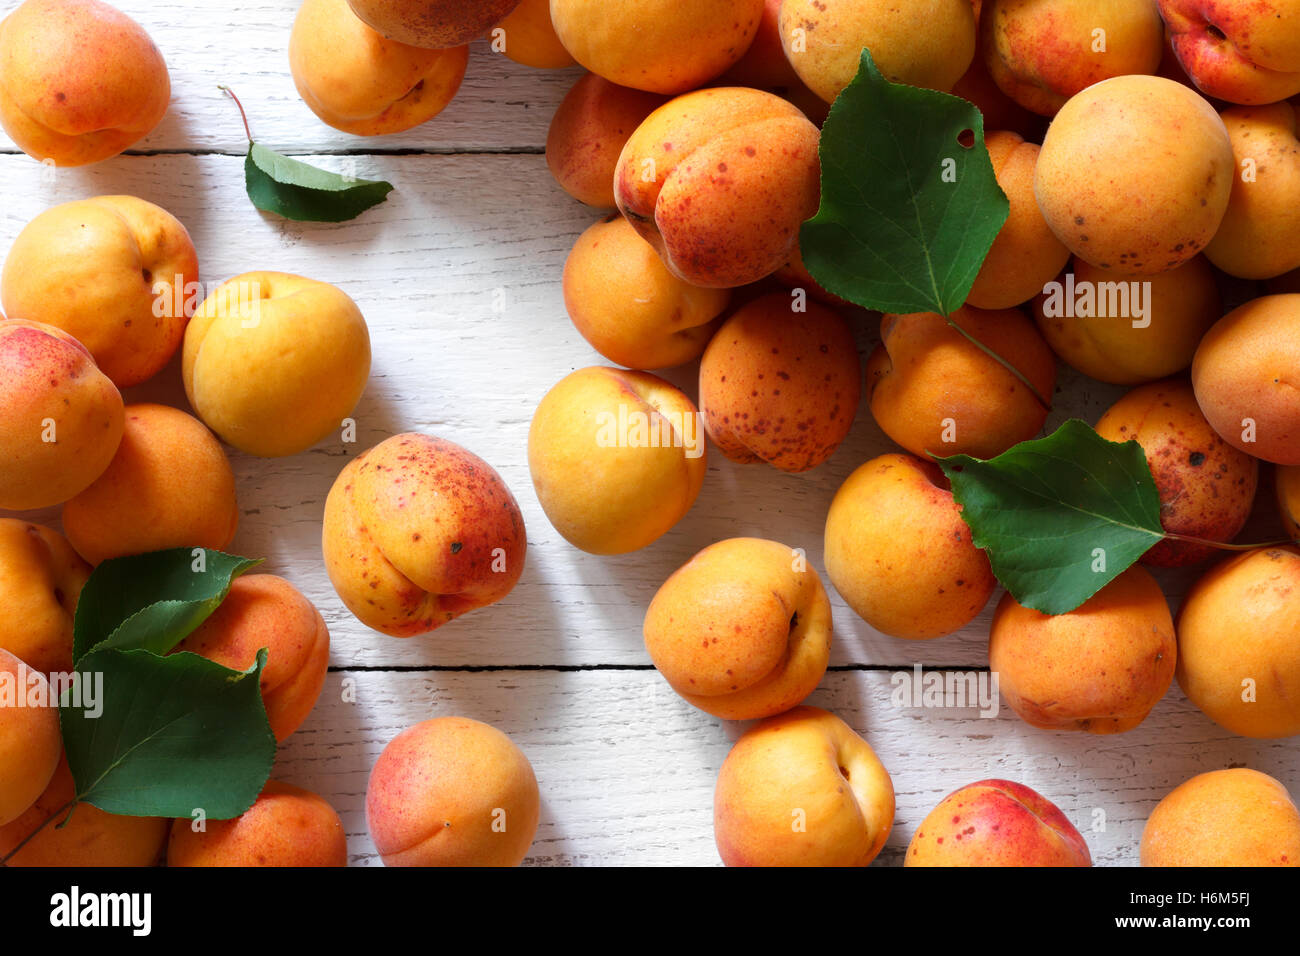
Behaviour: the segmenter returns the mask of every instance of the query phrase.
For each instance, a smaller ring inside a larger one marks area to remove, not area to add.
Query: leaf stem
[[[52,822],[62,814],[65,810],[69,811],[68,818],[71,816],[71,812],[79,802],[76,796],[49,815],[45,820],[23,839],[7,854],[0,858],[0,866],[7,866],[9,861]],[[66,817],[64,823],[68,822]]]
[[[241,102],[232,89],[228,86],[219,84],[218,88],[231,98],[236,104],[240,112],[248,141],[252,145],[254,141],[250,129],[247,116]]]
[[[1260,543],[1243,544],[1224,542],[1194,536],[1165,532],[1164,539],[1207,546],[1217,549],[1233,551],[1245,551],[1296,544],[1290,539]]]
[[[1024,374],[1010,362],[982,343],[953,320],[951,316],[945,316],[945,321],[954,329],[979,349],[1009,370],[1031,393],[1044,409],[1050,411],[1051,405],[1040,393]]]

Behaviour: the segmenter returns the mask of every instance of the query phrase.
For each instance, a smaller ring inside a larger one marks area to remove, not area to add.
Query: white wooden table
[[[280,750],[274,776],[321,792],[343,816],[353,864],[379,864],[363,818],[367,773],[382,747],[400,730],[430,716],[455,713],[487,721],[510,734],[534,763],[542,793],[542,816],[529,863],[715,865],[711,792],[718,768],[741,727],[710,717],[681,701],[651,667],[640,633],[643,610],[662,581],[700,548],[724,537],[753,534],[804,548],[819,571],[825,512],[838,485],[859,464],[892,448],[862,404],[851,435],[829,463],[801,477],[729,462],[711,449],[708,478],[695,508],[677,528],[643,552],[608,559],[577,552],[550,527],[533,492],[525,455],[531,413],[546,390],[574,368],[605,363],[574,330],[562,306],[560,271],[573,240],[601,214],[570,199],[552,182],[542,154],[550,114],[580,72],[522,68],[476,43],[461,94],[441,116],[406,134],[365,140],[337,132],[317,120],[295,93],[285,52],[297,0],[115,0],[150,31],[172,70],[173,103],[163,124],[132,153],[83,170],[50,172],[0,139],[0,252],[32,216],[58,202],[105,193],[131,193],[162,205],[186,223],[198,248],[205,283],[266,267],[335,282],[357,300],[369,322],[374,352],[373,378],[357,411],[357,444],[329,441],[290,459],[262,460],[232,451],[242,520],[231,551],[268,559],[264,569],[288,577],[322,610],[332,636],[331,671],[317,709]],[[994,720],[955,710],[902,710],[891,705],[891,675],[910,668],[986,669],[987,627],[996,598],[963,633],[916,644],[876,634],[833,594],[836,636],[831,670],[810,702],[831,709],[865,735],[893,776],[899,809],[881,864],[898,864],[916,825],[946,793],[993,775],[1029,784],[1057,803],[1085,835],[1097,864],[1134,865],[1143,822],[1158,798],[1194,773],[1241,764],[1271,773],[1300,794],[1300,760],[1294,742],[1237,739],[1208,720],[1174,688],[1137,730],[1116,737],[1034,730],[1004,707]],[[323,500],[347,458],[396,432],[424,431],[461,443],[496,466],[520,502],[530,535],[526,571],[509,598],[423,637],[401,641],[370,631],[348,614],[324,574],[319,543]],[[298,224],[258,213],[243,195],[244,132],[236,109],[217,84],[231,84],[247,108],[257,140],[320,165],[396,184],[387,202],[349,224]],[[1093,421],[1121,391],[1062,370],[1051,427],[1072,415]],[[159,400],[187,408],[175,362],[154,380],[127,392],[127,401]],[[856,317],[863,355],[876,343],[877,323],[864,314]],[[1272,502],[1261,492],[1259,528],[1275,537]],[[665,375],[694,397],[696,366]],[[1184,574],[1164,577],[1174,603],[1188,581]],[[29,515],[58,528],[57,508]]]

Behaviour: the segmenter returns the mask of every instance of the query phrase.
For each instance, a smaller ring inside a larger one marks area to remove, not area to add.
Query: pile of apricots
[[[1267,488],[1277,499],[1276,537],[1300,541],[1300,5],[1293,0],[913,0],[303,0],[291,26],[288,67],[302,99],[324,123],[359,137],[401,132],[435,117],[457,94],[474,40],[535,69],[586,68],[553,115],[545,159],[560,189],[602,216],[577,238],[559,279],[572,324],[608,364],[572,371],[541,398],[528,437],[529,470],[546,518],[573,547],[602,556],[643,550],[689,515],[713,455],[796,474],[822,465],[848,435],[861,401],[898,450],[860,464],[835,495],[824,524],[825,580],[870,627],[900,640],[934,640],[969,625],[998,587],[932,454],[995,456],[1043,431],[1061,362],[1098,381],[1132,388],[1095,423],[1103,438],[1139,443],[1155,477],[1167,537],[1075,611],[1049,617],[1003,594],[993,615],[987,654],[1007,704],[1031,727],[1109,735],[1138,727],[1176,678],[1189,700],[1229,733],[1260,740],[1300,735],[1300,546],[1279,543],[1225,555]],[[248,271],[198,296],[198,257],[184,225],[159,206],[128,196],[101,196],[52,207],[28,223],[7,253],[0,284],[0,510],[62,507],[62,533],[15,517],[0,518],[0,673],[69,672],[78,591],[100,561],[172,547],[228,547],[239,515],[225,444],[257,457],[296,455],[329,437],[357,406],[370,372],[369,334],[359,305],[333,284],[272,271]],[[735,537],[708,546],[665,581],[644,613],[644,646],[663,679],[688,703],[723,720],[756,720],[721,766],[713,805],[717,850],[726,865],[866,865],[882,850],[896,811],[891,776],[865,740],[840,718],[802,703],[824,678],[832,643],[831,604],[824,578],[796,550],[776,541]],[[864,47],[888,80],[964,96],[982,111],[988,155],[1011,212],[956,314],[869,314],[820,287],[802,264],[799,227],[820,205],[819,138],[830,105],[855,75]],[[507,596],[523,571],[527,535],[514,495],[487,461],[436,436],[402,432],[351,459],[332,486],[323,512],[323,562],[341,601],[368,628],[397,638],[424,634]],[[0,122],[23,151],[63,167],[108,160],[153,130],[171,99],[167,65],[142,26],[100,0],[25,0],[0,21]],[[539,820],[539,786],[526,755],[496,728],[445,716],[406,729],[378,757],[365,799],[371,837],[387,865],[514,865],[526,858]],[[206,825],[79,810],[65,829],[44,828],[10,865],[343,865],[349,857],[339,816],[319,795],[274,781],[241,818]],[[1200,774],[1169,793],[1151,813],[1139,849],[1144,865],[1300,865],[1300,813],[1280,781],[1243,767]],[[256,572],[236,579],[225,602],[179,647],[241,670],[269,645],[262,692],[272,733],[283,742],[317,703],[330,656],[323,617],[288,580]],[[1090,865],[1088,843],[1051,800],[1012,780],[982,780],[951,793],[915,830],[906,865]],[[0,708],[0,857],[66,803],[74,790],[53,709]],[[155,376],[179,349],[189,410],[123,402],[120,390]],[[1148,567],[1205,567],[1176,615]],[[698,404],[655,372],[698,362]],[[878,322],[879,345],[861,361],[853,328]]]

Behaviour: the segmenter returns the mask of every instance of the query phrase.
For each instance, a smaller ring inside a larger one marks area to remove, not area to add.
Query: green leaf
[[[963,304],[988,251],[1009,212],[1009,203],[998,185],[985,144],[982,115],[970,102],[948,94],[889,82],[878,71],[868,51],[864,50],[858,75],[837,98],[824,125],[821,140],[821,208],[801,229],[801,250],[806,267],[823,288],[866,308],[892,313],[935,312],[948,316]],[[972,130],[975,144],[969,149],[957,142],[960,133]]]
[[[200,807],[210,819],[230,819],[250,807],[269,777],[276,748],[260,692],[260,677],[268,656],[265,648],[259,651],[256,664],[246,672],[235,671],[187,651],[164,657],[147,650],[97,649],[80,660],[74,685],[62,693],[60,712],[65,749],[79,798],[108,812],[136,816],[188,817]]]
[[[202,623],[226,597],[233,578],[262,563],[260,559],[251,559],[207,549],[179,548],[102,561],[95,569],[80,594],[74,618],[74,660],[78,662],[96,647],[145,648],[164,655]],[[194,554],[201,550],[201,562]]]
[[[1134,563],[1165,535],[1160,520],[1160,498],[1144,453],[1137,441],[1117,443],[1104,440],[1088,424],[1073,418],[1046,438],[1023,442],[987,462],[961,454],[937,460],[949,479],[975,544],[987,552],[995,575],[1020,604],[1051,615],[1072,611]]]
[[[253,142],[245,161],[246,190],[254,205],[259,209],[299,221],[340,222],[353,219],[371,207],[384,201],[394,187],[388,182],[361,179],[334,173],[282,155]]]

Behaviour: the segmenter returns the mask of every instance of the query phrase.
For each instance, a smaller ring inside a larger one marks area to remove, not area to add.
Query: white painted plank
[[[326,794],[343,817],[353,864],[380,863],[365,828],[364,801],[368,770],[389,740],[406,727],[430,717],[457,714],[486,721],[509,733],[534,765],[542,795],[542,816],[529,864],[717,865],[712,829],[712,795],[718,769],[743,725],[722,722],[688,706],[652,671],[331,674],[317,710],[281,750],[274,776]],[[916,827],[948,792],[978,780],[999,776],[1031,786],[1056,803],[1086,838],[1096,865],[1136,865],[1141,830],[1152,807],[1172,788],[1198,772],[1243,764],[1276,776],[1295,793],[1300,784],[1293,746],[1285,741],[1250,741],[1228,735],[1198,713],[1175,687],[1137,729],[1114,737],[1033,730],[1004,708],[996,718],[984,719],[964,711],[904,711],[892,706],[889,673],[833,672],[809,701],[836,713],[867,738],[892,776],[898,807],[893,831],[877,863],[898,865]],[[355,679],[356,703],[341,702],[341,681]]]

